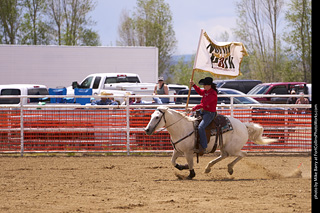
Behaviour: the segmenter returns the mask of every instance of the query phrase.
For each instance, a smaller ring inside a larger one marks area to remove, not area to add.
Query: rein
[[[165,117],[165,112],[162,111],[158,109],[156,110],[159,111],[162,115],[162,116],[157,123],[154,128],[155,129],[157,127],[163,117],[165,123],[167,123]],[[164,127],[166,128],[163,128],[157,132],[157,133],[167,129],[172,126],[174,125],[183,119],[183,117],[179,119],[175,122],[167,126]]]
[[[171,140],[170,140],[173,147],[174,147],[175,151],[176,149],[175,145],[179,143],[189,137],[194,133],[194,130],[192,131],[187,135],[175,142],[174,142]],[[162,115],[162,116],[157,123],[154,128],[155,129],[157,127],[163,117],[165,123],[166,123],[165,114],[166,113],[162,111],[158,109],[157,109]],[[174,125],[183,119],[185,117],[183,117],[179,119],[175,122],[169,125],[157,132],[157,133],[167,129],[172,126]]]

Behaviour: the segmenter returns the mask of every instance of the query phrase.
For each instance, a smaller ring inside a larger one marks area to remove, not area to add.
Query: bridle
[[[166,125],[165,112],[164,112],[159,109],[156,110],[159,111],[161,113],[161,117],[159,117],[159,119],[155,126],[154,127],[152,132],[157,128],[163,117],[165,124],[165,128],[164,128],[157,132],[157,133],[167,129],[172,126],[174,125],[183,119],[183,117],[179,119],[171,124],[167,126]],[[187,135],[175,142],[174,143],[171,139],[172,147],[173,145],[174,149],[176,149],[175,145],[179,143],[185,139],[191,136],[194,132],[194,130],[192,131]]]
[[[165,114],[166,113],[158,109],[155,111],[159,111],[161,113],[161,117],[159,118],[158,119],[158,120],[155,126],[154,126],[152,131],[150,132],[154,132],[154,131],[158,126],[162,119],[163,118],[164,118],[164,122],[166,123]],[[164,130],[165,129],[159,131],[159,132]]]
[[[159,109],[156,110],[159,111],[161,114],[161,116],[156,124],[153,129],[156,129],[159,124],[160,123],[162,118],[164,119],[165,124],[165,128],[164,128],[157,132],[160,132],[167,129],[172,126],[174,125],[183,119],[183,117],[179,119],[171,124],[167,126],[166,127],[167,122],[165,116],[165,112],[164,112]]]

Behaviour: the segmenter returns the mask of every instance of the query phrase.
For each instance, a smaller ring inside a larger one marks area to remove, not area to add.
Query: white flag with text
[[[244,46],[241,42],[218,42],[212,39],[210,39],[206,32],[202,30],[199,42],[198,50],[196,56],[193,70],[200,71],[209,72],[213,75],[218,76],[222,76],[237,77],[240,73],[240,68],[241,62],[244,56],[248,55],[246,50]]]

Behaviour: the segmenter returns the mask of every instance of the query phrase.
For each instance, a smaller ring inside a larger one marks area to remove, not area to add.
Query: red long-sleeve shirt
[[[192,112],[193,111],[203,108],[203,110],[209,111],[212,112],[216,112],[217,100],[217,92],[213,89],[211,88],[208,90],[201,89],[196,85],[194,83],[193,87],[199,95],[203,96],[203,97],[200,104],[192,108]]]

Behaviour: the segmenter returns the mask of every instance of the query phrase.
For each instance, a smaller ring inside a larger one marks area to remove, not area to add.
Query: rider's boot
[[[206,148],[204,148],[200,145],[199,144],[199,149],[194,149],[194,152],[200,155],[200,156],[204,156],[202,155],[206,152]]]

